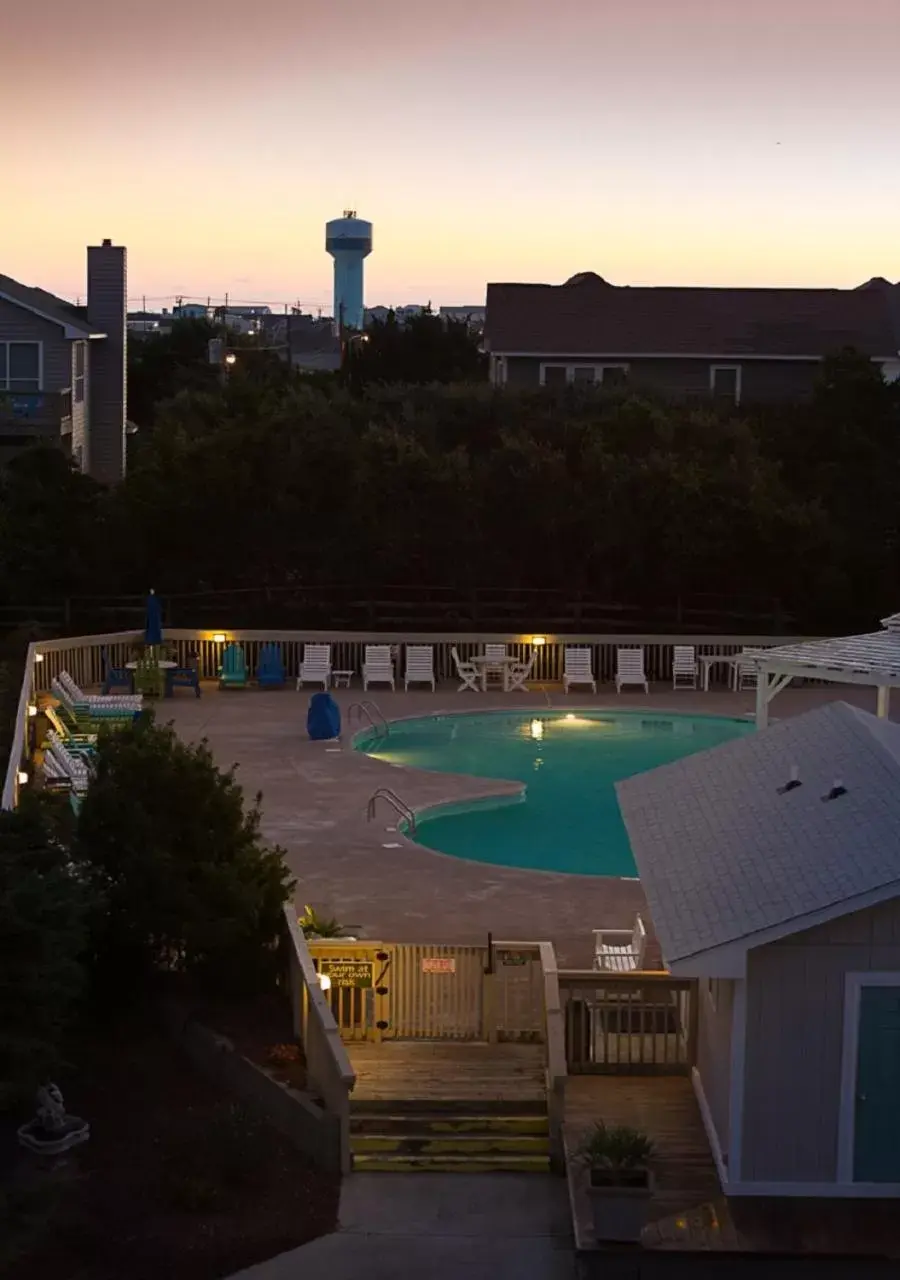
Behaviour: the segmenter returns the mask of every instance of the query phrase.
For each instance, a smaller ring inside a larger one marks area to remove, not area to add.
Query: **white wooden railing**
[[[455,647],[463,659],[483,650],[487,643],[502,643],[523,661],[536,654],[530,682],[534,684],[561,682],[565,647],[580,644],[591,649],[593,670],[599,682],[613,681],[618,647],[638,645],[644,648],[645,668],[649,680],[670,682],[674,645],[694,645],[697,654],[736,654],[746,647],[766,648],[777,644],[795,643],[810,637],[643,635],[542,635],[409,632],[401,636],[383,632],[331,632],[327,631],[166,629],[165,638],[180,664],[196,660],[201,679],[217,679],[224,644],[233,641],[243,645],[249,671],[255,670],[262,645],[278,643],[288,678],[297,676],[305,643],[330,643],[333,668],[360,671],[367,643],[431,644],[435,651],[435,672],[438,680],[456,677],[451,651]],[[53,678],[66,669],[81,687],[98,687],[103,677],[104,651],[111,666],[123,666],[142,637],[141,631],[129,631],[43,641],[30,644],[2,797],[3,808],[16,807],[20,772],[30,774],[28,731],[29,708],[37,694],[48,692]]]

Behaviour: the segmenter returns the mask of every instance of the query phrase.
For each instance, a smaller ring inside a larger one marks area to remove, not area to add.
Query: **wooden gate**
[[[342,1038],[346,1041],[379,1040],[387,1027],[389,1020],[391,953],[382,944],[375,942],[351,942],[341,939],[329,940],[309,940],[308,947],[322,985],[330,1000],[332,1011]]]
[[[489,989],[489,1004],[488,1023],[490,1037],[499,1041],[514,1042],[542,1042],[545,1037],[543,978],[540,950],[538,945],[499,942],[493,945],[492,973]]]

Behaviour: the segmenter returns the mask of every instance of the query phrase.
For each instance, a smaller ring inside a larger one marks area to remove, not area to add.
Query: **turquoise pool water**
[[[753,731],[753,725],[743,720],[646,713],[545,711],[430,716],[392,723],[387,738],[372,733],[357,741],[356,748],[391,764],[526,783],[525,801],[437,809],[417,820],[416,842],[440,852],[496,865],[606,876],[635,876],[635,867],[613,783]]]

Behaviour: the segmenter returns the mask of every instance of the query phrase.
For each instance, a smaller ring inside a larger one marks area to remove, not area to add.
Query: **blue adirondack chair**
[[[260,688],[271,687],[280,687],[284,685],[286,679],[286,675],[279,645],[270,642],[263,645],[260,650],[256,674],[257,682]]]
[[[198,665],[195,658],[189,660],[183,665],[177,666],[166,671],[167,696],[171,696],[175,688],[181,687],[193,689],[197,698],[201,697],[201,690]]]
[[[108,649],[104,648],[101,652],[101,656],[103,671],[102,693],[107,696],[114,688],[122,688],[131,693],[133,689],[132,673],[124,667],[115,667],[110,664]]]
[[[233,641],[225,646],[222,656],[222,663],[219,675],[219,689],[230,688],[247,688],[248,677],[246,660],[242,647]]]

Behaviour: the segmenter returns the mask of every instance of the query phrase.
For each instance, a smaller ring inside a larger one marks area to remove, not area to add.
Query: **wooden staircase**
[[[355,1171],[405,1172],[422,1171],[476,1173],[481,1172],[548,1172],[550,1167],[548,1117],[545,1103],[483,1103],[475,1109],[469,1100],[359,1102],[351,1106],[351,1147]]]
[[[550,1139],[544,1076],[542,1046],[421,1040],[412,1042],[346,1045],[358,1080],[351,1101],[351,1147],[355,1171],[401,1172],[418,1171],[453,1172],[547,1172],[550,1167]]]

